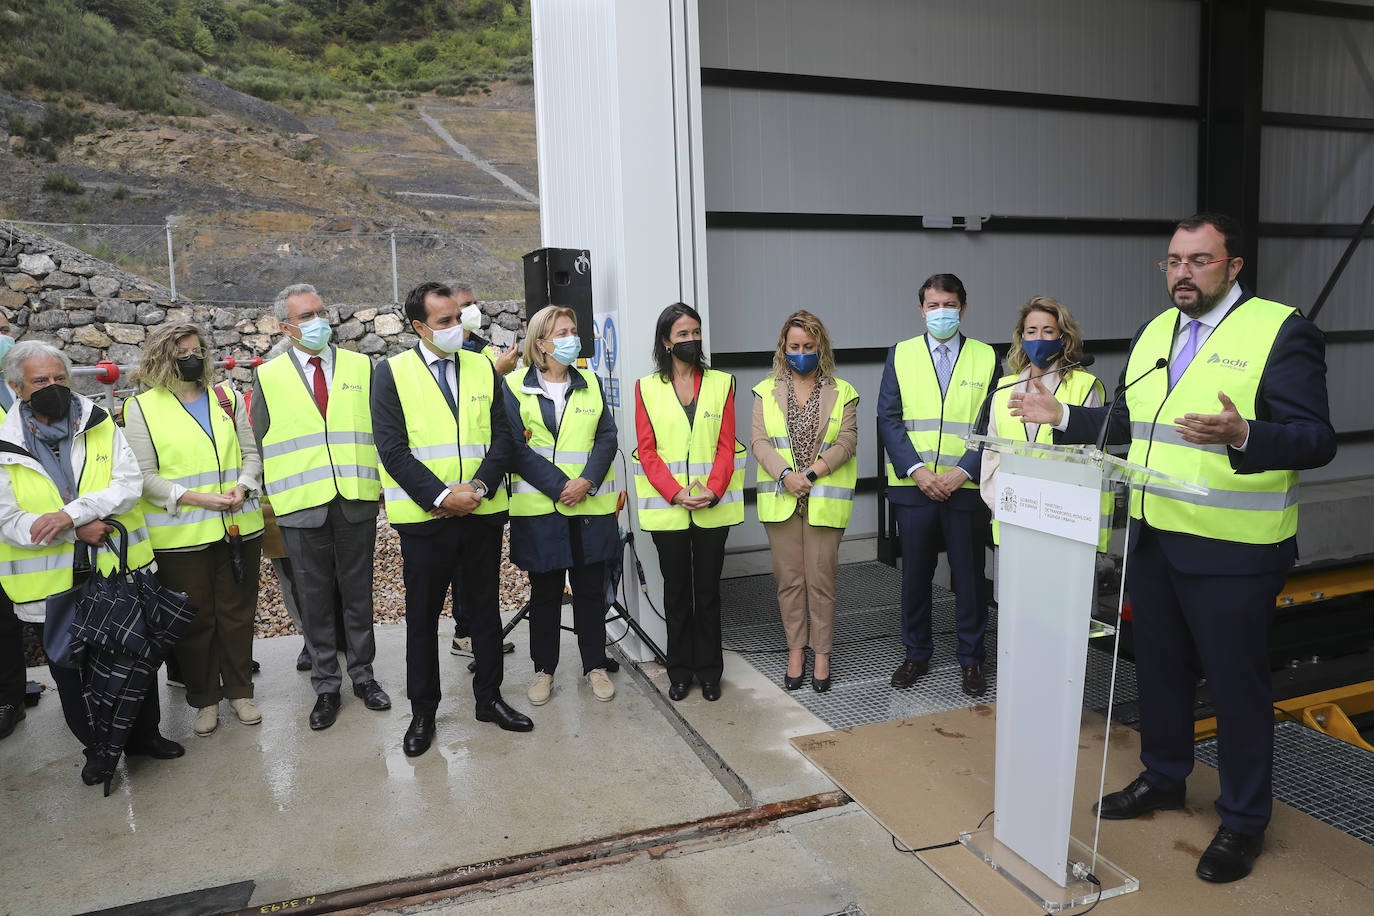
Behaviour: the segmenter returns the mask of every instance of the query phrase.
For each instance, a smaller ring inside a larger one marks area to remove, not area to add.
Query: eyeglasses
[[[330,318],[330,311],[328,307],[323,307],[317,310],[300,313],[287,319],[290,324],[297,325],[312,320],[317,317],[328,321]]]
[[[1209,259],[1204,256],[1196,256],[1191,258],[1183,259],[1172,257],[1156,262],[1157,269],[1167,274],[1175,271],[1185,264],[1194,270],[1201,270],[1211,265],[1234,259],[1234,257],[1227,257],[1216,259]]]
[[[198,347],[192,350],[184,351],[178,350],[175,355],[177,359],[192,357],[203,359],[207,356],[208,351],[203,347]]]

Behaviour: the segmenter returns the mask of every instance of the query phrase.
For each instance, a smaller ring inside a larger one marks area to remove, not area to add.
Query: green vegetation
[[[56,173],[50,173],[45,177],[43,186],[46,191],[53,193],[61,193],[71,195],[83,194],[85,190],[80,183],[68,176]]]
[[[530,21],[527,0],[109,0],[0,0],[0,87],[8,91],[43,90],[43,97],[53,103],[80,97],[143,113],[190,116],[197,109],[184,98],[179,75],[204,69],[233,88],[269,101],[329,99],[355,93],[374,98],[380,93],[460,95],[483,89],[492,80],[509,78],[528,82],[532,72]],[[74,137],[46,132],[47,152]]]

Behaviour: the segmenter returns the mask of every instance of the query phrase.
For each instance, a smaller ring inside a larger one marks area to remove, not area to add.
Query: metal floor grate
[[[833,687],[827,694],[816,694],[809,685],[791,694],[796,701],[832,728],[843,728],[967,707],[996,700],[996,611],[990,615],[986,639],[988,691],[984,698],[973,699],[962,693],[960,670],[955,656],[956,640],[953,593],[935,586],[933,604],[934,653],[929,674],[908,690],[892,689],[889,679],[906,654],[901,640],[899,571],[880,562],[872,561],[842,565],[837,575],[837,605],[832,663]],[[787,656],[773,577],[769,574],[723,580],[721,585],[724,647],[741,654],[753,667],[777,683],[785,676]],[[1084,704],[1100,712],[1106,709],[1111,657],[1090,649]],[[1124,660],[1119,668],[1115,702],[1118,708],[1132,705],[1136,695],[1133,665]]]
[[[934,654],[930,673],[909,690],[893,690],[888,679],[905,654],[900,634],[900,572],[876,561],[839,567],[831,691],[818,695],[808,686],[789,695],[829,726],[836,729],[945,711],[996,700],[996,611],[990,617],[987,634],[988,694],[977,701],[963,694],[955,650],[953,594],[936,586],[933,603]],[[1275,727],[1274,798],[1374,846],[1374,754],[1285,720]],[[723,645],[739,653],[757,670],[779,684],[785,674],[787,653],[771,574],[722,580]],[[1111,655],[1090,647],[1088,651],[1084,706],[1100,713],[1106,711]],[[1135,664],[1123,658],[1118,666],[1114,720],[1130,726],[1138,722]],[[1216,767],[1215,738],[1196,743],[1197,760]]]
[[[1275,727],[1273,790],[1275,799],[1369,844],[1374,846],[1374,754],[1291,721],[1280,721]],[[1210,738],[1195,744],[1196,759],[1213,767],[1217,766],[1217,738]]]

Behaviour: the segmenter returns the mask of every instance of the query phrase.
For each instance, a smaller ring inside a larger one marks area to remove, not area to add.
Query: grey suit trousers
[[[358,516],[357,510],[345,513],[345,502],[337,499],[328,505],[323,523],[315,527],[280,527],[292,563],[296,596],[306,642],[312,659],[312,684],[317,694],[340,691],[341,675],[337,653],[345,650],[350,681],[355,686],[374,679],[372,664],[375,657],[373,581],[376,528],[375,515],[362,521],[349,521],[346,515]],[[341,597],[346,646],[337,645],[334,617],[335,592]]]

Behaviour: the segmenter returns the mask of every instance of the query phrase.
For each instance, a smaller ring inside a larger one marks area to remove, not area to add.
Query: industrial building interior
[[[653,317],[672,297],[700,305],[713,366],[735,374],[743,393],[767,373],[781,320],[803,306],[829,324],[839,373],[861,393],[858,497],[841,553],[834,690],[784,692],[786,654],[764,531],[751,510],[730,537],[724,584],[725,698],[669,703],[665,670],[632,638],[617,641],[617,699],[599,704],[570,675],[528,735],[507,735],[472,721],[462,660],[447,658],[437,752],[412,760],[400,752],[405,702],[385,716],[344,715],[332,730],[312,735],[300,714],[310,683],[293,671],[294,639],[259,640],[261,729],[226,727],[174,767],[131,761],[103,805],[77,792],[78,762],[54,701],[35,710],[24,744],[0,743],[0,781],[8,813],[0,847],[10,865],[1,912],[136,914],[279,913],[1042,913],[957,841],[991,806],[991,728],[997,683],[978,701],[960,693],[948,592],[936,603],[937,665],[930,680],[902,693],[886,683],[901,650],[895,526],[883,503],[884,464],[871,413],[888,347],[922,331],[914,296],[928,274],[957,273],[969,290],[963,332],[1006,352],[1017,307],[1034,295],[1054,296],[1071,308],[1110,391],[1138,328],[1168,303],[1155,265],[1177,220],[1201,209],[1235,214],[1249,237],[1241,281],[1264,296],[1299,308],[1324,331],[1336,460],[1301,477],[1298,563],[1278,603],[1271,636],[1276,738],[1274,827],[1255,875],[1238,885],[1206,886],[1187,871],[1210,832],[1217,730],[1204,684],[1196,711],[1197,761],[1187,818],[1105,829],[1104,849],[1135,854],[1140,890],[1094,904],[1102,913],[1369,911],[1374,849],[1374,381],[1374,0],[846,0],[534,0],[540,125],[571,121],[539,137],[545,245],[591,249],[600,304],[622,327],[622,391],[644,372]],[[1078,808],[1092,803],[1109,733],[1108,786],[1137,773],[1133,666],[1127,627],[1115,678],[1109,638],[1090,643],[1084,701],[1085,754]],[[688,105],[642,130],[668,144],[667,171],[636,168],[635,104],[662,109],[659,86]],[[628,564],[623,600],[650,632],[661,583],[644,534],[645,592]],[[599,133],[618,151],[584,188],[561,189],[558,179],[586,165],[565,151]],[[404,671],[404,630],[379,627],[377,671],[399,693]],[[1099,565],[1103,620],[1115,620],[1121,530]],[[665,173],[668,214],[630,215],[636,185]],[[189,736],[194,712],[162,686],[165,733]],[[845,789],[845,777],[888,780],[889,807],[878,810]],[[508,696],[528,677],[524,626],[505,667]],[[672,251],[645,266],[634,253],[671,235]],[[867,737],[841,764],[824,755],[855,734]],[[619,405],[622,446],[633,448],[633,412]],[[751,404],[739,398],[737,426],[748,430]],[[637,234],[637,218],[667,229]]]

